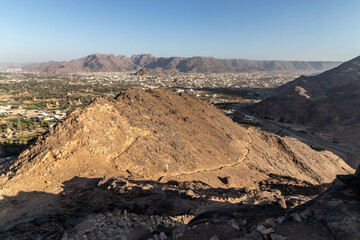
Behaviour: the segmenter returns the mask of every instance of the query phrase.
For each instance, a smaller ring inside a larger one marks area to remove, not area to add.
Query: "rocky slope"
[[[64,188],[59,201],[63,211],[28,217],[0,228],[0,239],[126,239],[130,240],[143,239],[181,239],[262,240],[320,240],[334,239],[349,240],[358,239],[360,226],[359,218],[360,208],[359,202],[360,192],[359,187],[360,175],[351,174],[338,176],[341,181],[335,180],[325,192],[321,193],[327,186],[299,185],[291,184],[287,181],[283,181],[279,184],[273,184],[270,189],[263,190],[243,188],[235,189],[212,188],[200,182],[179,182],[173,181],[164,184],[153,181],[137,181],[125,179],[97,179],[75,178],[64,183]],[[43,193],[36,193],[47,200],[50,195]],[[321,194],[311,201],[307,201],[317,194]],[[16,198],[11,198],[7,201],[16,201]],[[21,195],[29,201],[29,196]],[[298,204],[302,204],[294,208]]]
[[[248,110],[258,114],[278,121],[302,124],[311,127],[310,131],[314,134],[327,135],[333,140],[360,149],[360,136],[358,131],[360,124],[360,112],[358,107],[360,104],[360,57],[357,57],[331,70],[325,72],[316,76],[308,77],[303,76],[285,85],[278,88],[276,95],[252,106],[248,107]]]
[[[175,217],[163,217],[153,218],[137,213],[128,214],[126,210],[96,214],[90,215],[71,230],[64,233],[61,239],[68,239],[85,236],[110,236],[127,237],[134,239],[143,237],[165,239],[233,239],[256,240],[269,239],[273,240],[334,239],[349,240],[358,239],[360,235],[360,207],[359,203],[360,191],[360,175],[339,175],[338,178],[342,181],[335,180],[327,190],[314,199],[293,209],[286,210],[269,205],[282,194],[277,190],[273,191],[274,198],[268,196],[263,192],[252,191],[245,194],[241,193],[238,195],[253,195],[253,198],[261,199],[259,205],[246,206],[249,202],[243,202],[243,206],[226,205],[214,207],[215,203],[205,201],[207,206],[196,215],[182,215]],[[118,221],[124,225],[129,224],[124,230],[115,230],[113,234],[108,229],[116,229]],[[141,226],[136,228],[137,223]]]
[[[262,61],[238,59],[216,59],[212,57],[197,57],[185,58],[181,57],[159,58],[155,57],[150,54],[134,55],[130,58],[119,55],[120,56],[101,54],[94,54],[81,58],[70,61],[37,63],[23,68],[25,71],[38,72],[53,74],[83,72],[113,72],[136,71],[142,68],[148,69],[151,71],[171,73],[182,72],[211,73],[237,72],[252,71],[313,71],[317,72],[326,70],[338,66],[341,62],[317,61]]]
[[[247,201],[257,203],[270,199],[283,205],[285,198],[266,193],[267,186],[280,186],[285,183],[292,186],[297,191],[306,187],[319,185],[331,182],[337,174],[346,174],[354,171],[339,158],[330,152],[316,152],[306,145],[291,138],[283,138],[251,128],[246,129],[233,122],[217,109],[202,101],[186,96],[178,95],[166,90],[153,90],[145,92],[133,89],[123,92],[114,99],[99,98],[82,109],[73,111],[46,134],[39,138],[35,145],[21,154],[19,159],[1,173],[0,182],[0,225],[5,227],[4,232],[20,224],[37,221],[38,217],[45,215],[50,228],[75,213],[123,202],[127,204],[126,195],[116,195],[106,190],[115,187],[128,186],[119,193],[130,191],[130,199],[136,199],[138,195],[147,198],[150,194],[135,189],[152,189],[154,184],[164,185],[173,202],[188,190],[198,187],[208,189],[193,195],[199,197],[211,196],[211,191],[216,191],[213,202],[234,191],[232,203]],[[243,192],[260,191],[259,198],[240,194]],[[101,184],[112,178],[119,179],[109,185]],[[186,205],[174,214],[184,214],[187,210]],[[56,215],[54,222],[49,221],[49,213]],[[125,179],[137,183],[133,185],[121,182]],[[157,198],[163,198],[163,193],[156,194]],[[255,190],[240,190],[248,187]],[[192,196],[192,192],[185,193]],[[300,202],[305,200],[300,197]]]

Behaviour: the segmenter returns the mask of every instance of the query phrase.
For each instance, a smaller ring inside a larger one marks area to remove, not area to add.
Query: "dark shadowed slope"
[[[333,140],[350,145],[359,149],[360,144],[360,58],[359,56],[333,69],[316,76],[308,77],[302,76],[295,80],[277,89],[277,95],[252,106],[248,107],[248,110],[258,114],[278,121],[302,124],[312,127],[313,133],[323,133],[333,137]]]

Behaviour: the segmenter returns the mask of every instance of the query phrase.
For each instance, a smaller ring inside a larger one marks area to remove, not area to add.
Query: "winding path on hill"
[[[338,150],[346,152],[352,154],[360,155],[360,151],[359,151],[355,149],[336,144],[313,136],[302,133],[290,128],[284,126],[278,123],[262,118],[247,111],[242,108],[237,109],[237,111],[245,115],[248,115],[268,125],[278,128],[279,130],[283,130],[288,132],[296,136],[297,137],[317,143],[334,150]]]
[[[225,168],[233,167],[238,165],[244,161],[248,156],[250,152],[250,150],[249,148],[253,142],[254,141],[249,133],[250,129],[248,129],[247,132],[246,132],[250,139],[250,140],[245,147],[245,148],[247,152],[245,153],[243,157],[242,157],[237,161],[233,163],[223,165],[219,167],[214,168],[197,170],[192,172],[185,172],[177,174],[167,176],[163,176],[159,178],[159,180],[160,182],[163,177],[177,177],[186,176],[190,175],[199,174],[221,170]]]

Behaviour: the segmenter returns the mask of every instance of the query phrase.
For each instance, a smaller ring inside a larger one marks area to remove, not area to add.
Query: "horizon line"
[[[352,59],[357,57],[360,56],[360,55],[358,55],[350,59],[343,61],[345,60],[293,60],[271,59],[262,59],[240,58],[220,58],[212,56],[203,56],[199,55],[187,56],[175,56],[163,57],[165,56],[158,57],[150,53],[133,54],[130,56],[119,54],[117,55],[113,53],[101,53],[97,52],[95,53],[87,54],[87,55],[80,57],[74,58],[67,60],[46,60],[38,61],[16,62],[0,62],[0,64],[33,64],[37,63],[54,62],[68,62],[86,57],[93,55],[99,54],[102,55],[113,55],[117,57],[119,56],[123,56],[129,58],[133,57],[134,56],[147,55],[151,55],[157,58],[193,58],[197,57],[212,58],[222,60],[239,60],[260,61],[273,61],[294,62],[345,62]]]

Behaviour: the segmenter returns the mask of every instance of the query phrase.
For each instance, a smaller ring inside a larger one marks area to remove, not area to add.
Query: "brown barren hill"
[[[56,194],[62,191],[62,184],[75,177],[98,178],[123,177],[141,180],[152,180],[166,182],[170,180],[185,181],[201,181],[213,187],[257,187],[260,181],[271,180],[273,176],[288,178],[290,177],[313,184],[319,184],[331,182],[337,174],[345,174],[354,171],[339,158],[330,152],[316,152],[306,145],[291,138],[283,138],[251,128],[247,129],[235,123],[216,108],[202,101],[188,96],[178,95],[166,90],[151,90],[146,92],[132,89],[123,92],[115,99],[98,98],[82,109],[73,111],[46,134],[39,138],[31,148],[22,153],[17,161],[10,168],[9,172],[1,177],[0,197],[15,196],[21,192],[43,192]],[[0,216],[14,218],[23,212],[17,208],[12,208],[5,211],[0,210]],[[35,206],[40,213],[50,206],[41,206],[36,201],[19,204],[23,207]]]
[[[250,128],[243,128],[224,115],[219,110],[204,102],[187,96],[180,96],[165,90],[153,90],[145,92],[133,89],[122,93],[115,99],[98,98],[83,109],[74,111],[38,140],[34,146],[22,153],[18,161],[12,166],[10,171],[2,181],[10,186],[14,183],[22,183],[15,188],[26,190],[47,189],[51,191],[60,187],[63,182],[75,176],[87,177],[122,176],[144,179],[161,180],[167,179],[202,180],[213,186],[222,185],[221,181],[212,179],[213,174],[229,171],[236,166],[237,170],[230,175],[239,181],[236,185],[243,186],[266,179],[268,174],[273,173],[286,176],[292,176],[314,183],[330,182],[338,172],[351,171],[342,160],[328,152],[320,153],[291,138],[283,138]]]

